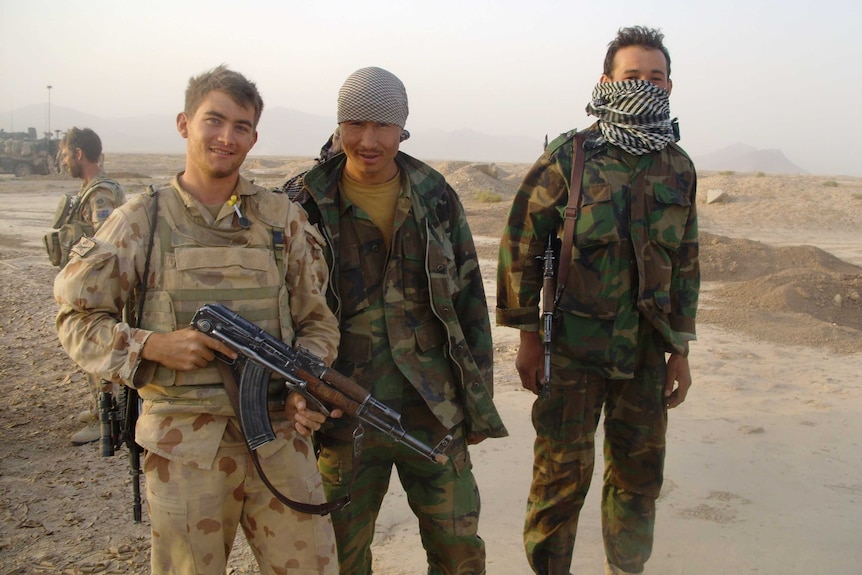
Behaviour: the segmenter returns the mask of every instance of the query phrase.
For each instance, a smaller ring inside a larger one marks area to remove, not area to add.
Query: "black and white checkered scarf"
[[[598,117],[600,130],[605,140],[635,155],[643,155],[650,152],[664,149],[668,144],[677,140],[670,116],[668,92],[647,81],[641,80],[626,80],[618,82],[598,83],[593,91],[592,100],[586,107],[587,114]]]

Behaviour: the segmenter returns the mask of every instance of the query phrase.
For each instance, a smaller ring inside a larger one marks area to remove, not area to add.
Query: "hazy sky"
[[[407,127],[416,135],[423,129],[469,129],[499,135],[516,134],[540,139],[592,123],[583,110],[600,75],[606,46],[620,27],[638,24],[662,28],[672,59],[671,113],[680,119],[683,146],[694,156],[707,154],[739,142],[759,148],[778,148],[801,167],[816,173],[861,175],[862,99],[862,1],[728,0],[705,2],[690,0],[531,1],[437,0],[282,0],[278,1],[174,0],[56,2],[45,0],[0,0],[0,126],[9,130],[14,108],[47,103],[50,83],[52,104],[107,118],[180,111],[187,78],[224,62],[256,82],[268,107],[286,107],[334,118],[337,91],[344,79],[357,68],[373,65],[389,69],[405,82],[411,107]]]

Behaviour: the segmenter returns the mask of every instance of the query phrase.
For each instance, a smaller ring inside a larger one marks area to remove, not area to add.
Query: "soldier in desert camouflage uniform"
[[[573,252],[559,256],[570,260],[570,269],[556,307],[552,345],[550,391],[535,400],[532,417],[536,432],[533,480],[529,495],[524,538],[529,563],[537,575],[561,575],[569,573],[579,514],[593,474],[595,431],[604,407],[605,468],[601,507],[607,573],[641,573],[652,549],[656,499],[662,486],[667,410],[682,404],[691,383],[687,343],[695,338],[695,316],[699,287],[695,168],[677,143],[676,129],[669,115],[670,59],[658,31],[638,27],[622,29],[609,47],[603,75],[586,110],[600,120],[585,131],[584,149],[574,149],[575,131],[558,137],[529,171],[515,197],[501,243],[498,273],[497,323],[522,330],[516,365],[524,387],[538,393],[544,373],[544,356],[538,307],[544,274],[535,259],[543,254],[548,237],[561,235],[571,185],[581,188],[580,212],[576,221]],[[585,155],[583,181],[570,182],[574,154]]]
[[[271,193],[239,176],[240,167],[257,138],[256,128],[263,105],[255,85],[236,72],[220,67],[189,80],[184,111],[177,116],[177,129],[187,141],[186,169],[154,194],[141,194],[116,211],[93,239],[84,239],[75,246],[71,260],[55,281],[55,295],[61,306],[56,325],[65,350],[86,370],[101,373],[118,383],[137,387],[144,404],[136,428],[136,441],[145,448],[146,501],[152,529],[152,574],[223,574],[237,528],[241,525],[263,573],[338,573],[334,535],[329,517],[297,513],[276,501],[253,468],[214,359],[214,352],[237,356],[218,341],[187,327],[193,314],[203,303],[222,302],[288,343],[300,345],[330,362],[336,356],[339,327],[325,300],[327,274],[320,235],[309,225],[305,213],[282,194]],[[263,466],[278,490],[295,501],[319,503],[325,500],[312,445],[307,437],[325,418],[307,409],[297,394],[286,395],[283,382],[273,380],[270,391],[270,414],[277,439],[257,449]],[[139,293],[144,280],[147,287],[139,329],[120,319],[124,304]],[[148,276],[143,278],[148,244],[154,242]],[[154,201],[158,209],[154,234],[150,234]]]
[[[103,172],[99,162],[102,155],[102,143],[98,135],[91,129],[73,127],[67,131],[60,144],[59,152],[62,164],[72,177],[82,179],[81,190],[73,200],[72,208],[63,211],[63,222],[54,222],[58,230],[59,260],[55,262],[61,267],[67,263],[73,245],[83,237],[92,237],[114,210],[125,202],[125,192],[122,186]],[[78,420],[87,426],[70,436],[73,445],[81,445],[97,441],[101,435],[98,414],[98,398],[104,384],[98,374],[86,373],[87,387],[90,394],[90,408],[78,415]]]
[[[428,444],[434,445],[449,432],[454,438],[445,467],[428,460],[373,429],[365,429],[357,475],[351,493],[352,504],[333,514],[342,575],[371,574],[371,545],[376,520],[394,465],[417,519],[431,575],[481,574],[485,572],[485,546],[478,534],[479,496],[466,445],[507,434],[492,400],[492,347],[489,317],[475,248],[460,200],[440,173],[398,150],[408,112],[406,91],[400,80],[384,69],[362,68],[349,77],[338,94],[339,133],[344,152],[313,168],[304,178],[305,189],[297,196],[327,238],[327,258],[332,270],[330,304],[339,316],[342,338],[335,367],[370,391],[375,397],[401,413],[406,430]],[[339,420],[318,436],[321,445],[320,464],[328,499],[334,500],[351,489],[354,420]]]

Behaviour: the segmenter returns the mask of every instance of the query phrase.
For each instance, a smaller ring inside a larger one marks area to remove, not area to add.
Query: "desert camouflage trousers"
[[[534,446],[533,478],[527,505],[524,533],[524,542],[528,560],[534,572],[540,575],[568,575],[571,564],[579,516],[589,488],[594,469],[596,428],[604,410],[604,482],[601,501],[603,539],[608,562],[627,572],[640,573],[651,554],[655,521],[655,502],[662,486],[667,418],[663,389],[666,371],[664,353],[657,349],[649,349],[634,379],[616,380],[554,366],[550,398],[537,397],[533,406],[532,419],[537,435]]]
[[[150,452],[145,455],[146,497],[152,532],[151,573],[155,575],[224,575],[238,526],[242,528],[262,574],[282,575],[290,573],[333,575],[338,573],[334,535],[329,517],[302,514],[286,507],[275,498],[261,481],[242,442],[242,436],[234,424],[229,423],[211,471],[169,460]],[[324,498],[310,443],[296,435],[295,441],[302,441],[307,448],[306,452],[289,443],[260,461],[268,477],[279,490],[292,500],[320,503]],[[276,432],[288,423],[273,421]]]
[[[319,463],[327,498],[333,500],[350,492],[351,504],[332,514],[338,547],[341,575],[369,575],[373,572],[371,546],[377,517],[384,497],[387,492],[394,464],[411,508],[418,519],[421,538],[427,557],[429,575],[481,575],[485,573],[485,546],[477,532],[480,508],[479,492],[472,470],[462,428],[458,427],[450,431],[454,439],[448,450],[449,462],[443,465],[433,462],[382,433],[365,426],[359,469],[351,490],[353,447],[351,442],[320,436],[321,449]],[[432,447],[445,435],[440,425],[426,407],[405,402],[401,411],[407,432]],[[438,429],[430,434],[426,429]]]

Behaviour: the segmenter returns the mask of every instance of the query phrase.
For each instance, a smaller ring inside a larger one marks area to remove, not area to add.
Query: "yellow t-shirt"
[[[352,179],[343,170],[340,182],[341,188],[346,197],[355,205],[363,210],[382,233],[386,247],[389,249],[393,228],[395,209],[400,190],[400,173],[386,183],[368,185],[359,183]]]

